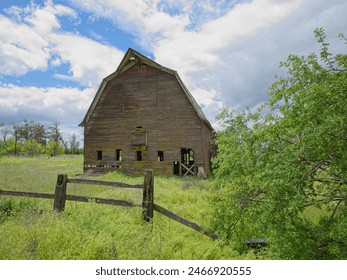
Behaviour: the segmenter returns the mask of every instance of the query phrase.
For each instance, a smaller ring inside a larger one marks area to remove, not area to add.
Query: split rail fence
[[[120,182],[115,182],[95,180],[85,179],[68,178],[68,176],[63,174],[58,175],[54,194],[5,190],[0,190],[0,196],[8,196],[27,197],[49,199],[54,199],[53,210],[57,212],[60,212],[65,210],[66,201],[86,202],[90,202],[92,201],[99,204],[103,204],[128,207],[142,207],[142,216],[144,221],[148,222],[152,220],[154,211],[159,213],[184,225],[204,234],[213,239],[218,239],[218,235],[205,230],[200,226],[195,223],[184,218],[154,203],[154,178],[152,170],[145,170],[144,179],[143,184],[133,184],[133,185]],[[73,195],[67,194],[67,183],[79,184],[98,185],[114,187],[120,188],[141,189],[143,190],[142,203],[138,204],[124,200],[120,200],[94,197]]]

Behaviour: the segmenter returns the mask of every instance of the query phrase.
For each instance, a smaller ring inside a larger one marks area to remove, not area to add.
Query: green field
[[[144,223],[141,218],[142,208],[131,208],[67,201],[65,211],[59,214],[52,211],[53,199],[19,198],[0,195],[0,259],[143,259],[240,259],[240,255],[219,241],[214,241],[204,235],[167,218],[156,212],[152,223]],[[83,158],[79,156],[60,156],[62,157],[12,158],[0,158],[0,189],[37,192],[54,193],[57,174],[67,174],[72,179],[82,173],[82,164]],[[212,181],[193,178],[165,177],[155,176],[155,202],[171,211],[204,227],[209,230],[211,215],[211,208],[208,202],[209,194],[208,188]],[[70,194],[128,200],[140,204],[142,197],[142,190],[117,189],[110,187],[70,184],[67,191]],[[136,177],[119,173],[110,173],[97,179],[101,180],[118,181],[129,183],[142,183],[144,177]],[[243,257],[252,258],[252,254]]]

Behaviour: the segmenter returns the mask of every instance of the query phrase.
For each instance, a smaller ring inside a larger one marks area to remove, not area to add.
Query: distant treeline
[[[7,124],[0,122],[0,156],[4,156],[8,155],[13,156],[33,156],[42,154],[46,154],[50,156],[55,156],[61,154],[79,154],[83,153],[76,134],[72,134],[69,139],[63,139],[60,130],[59,122],[57,121],[52,122],[47,128],[39,122],[24,120],[19,124]]]

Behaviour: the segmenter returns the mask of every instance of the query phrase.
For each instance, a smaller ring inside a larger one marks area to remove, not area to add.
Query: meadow
[[[119,259],[126,260],[131,259],[146,260],[161,259],[227,259],[254,258],[253,254],[241,255],[218,240],[214,241],[208,237],[155,212],[152,222],[146,223],[142,221],[142,209],[100,205],[92,202],[86,203],[67,201],[64,213],[55,213],[52,209],[54,200],[0,196],[0,259],[54,259],[58,260],[75,259]],[[68,174],[69,178],[81,177],[83,156],[71,156],[45,157],[29,158],[0,158],[0,189],[37,192],[54,193],[57,174]],[[213,179],[184,178],[173,176],[164,177],[155,176],[154,182],[155,202],[173,212],[198,224],[208,230],[210,226],[212,211],[209,201],[209,187]],[[123,199],[141,204],[142,190],[116,189],[112,187],[68,184],[68,194]],[[143,178],[114,172],[97,178],[101,180],[126,182],[132,184],[143,183]]]

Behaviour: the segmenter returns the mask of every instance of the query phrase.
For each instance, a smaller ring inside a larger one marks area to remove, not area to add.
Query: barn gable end
[[[176,71],[162,66],[133,50],[129,49],[116,71],[103,80],[87,113],[81,124],[84,128],[85,139],[84,144],[84,170],[90,170],[107,171],[119,169],[129,173],[142,173],[145,168],[154,169],[157,173],[182,175],[187,174],[196,174],[199,169],[208,173],[210,169],[210,152],[214,130],[206,118],[201,109],[181,80]]]

